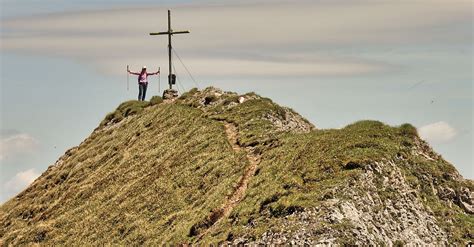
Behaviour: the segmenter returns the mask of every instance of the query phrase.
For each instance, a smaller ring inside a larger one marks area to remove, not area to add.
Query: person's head
[[[145,72],[146,72],[146,66],[143,66],[142,69],[141,73],[142,71],[142,73]]]

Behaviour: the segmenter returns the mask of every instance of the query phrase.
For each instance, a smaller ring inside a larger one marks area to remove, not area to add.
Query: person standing
[[[138,81],[139,89],[138,100],[140,101],[144,101],[145,99],[148,83],[148,76],[152,75],[156,75],[160,73],[159,69],[157,72],[151,73],[147,73],[146,66],[143,66],[141,72],[134,72],[129,70],[128,65],[127,67],[127,72],[134,75],[138,75]]]

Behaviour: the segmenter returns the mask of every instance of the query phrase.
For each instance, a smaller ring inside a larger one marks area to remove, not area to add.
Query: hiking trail
[[[260,155],[254,154],[252,149],[248,148],[241,147],[238,143],[237,136],[237,130],[236,125],[226,122],[224,124],[226,135],[233,148],[235,152],[245,151],[247,160],[248,160],[249,164],[239,182],[237,188],[232,195],[224,205],[223,209],[223,217],[227,217],[230,213],[233,208],[245,195],[246,190],[250,179],[254,176],[257,166],[260,161]]]
[[[256,170],[261,158],[259,154],[255,154],[252,148],[246,147],[242,147],[238,142],[238,134],[237,127],[233,123],[227,122],[223,122],[226,136],[233,149],[235,153],[244,152],[246,153],[246,157],[249,165],[245,169],[244,173],[240,179],[235,190],[231,196],[227,198],[223,205],[219,209],[212,211],[206,222],[195,229],[195,232],[197,236],[197,241],[201,240],[213,227],[215,225],[221,220],[228,217],[232,211],[232,209],[244,198],[249,183],[251,179],[255,174]]]

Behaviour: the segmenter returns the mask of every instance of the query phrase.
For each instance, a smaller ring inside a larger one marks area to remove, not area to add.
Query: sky
[[[136,78],[130,76],[127,90],[126,64],[136,71],[144,65],[153,70],[167,67],[167,39],[163,36],[148,36],[149,32],[165,31],[167,27],[167,9],[172,9],[172,25],[174,30],[191,30],[190,34],[173,36],[174,49],[197,81],[192,80],[179,60],[175,59],[179,91],[210,86],[241,93],[253,91],[280,104],[294,109],[320,128],[341,128],[356,121],[366,119],[378,120],[394,126],[409,122],[417,127],[420,135],[466,178],[474,179],[473,152],[473,13],[472,2],[461,0],[383,0],[253,1],[141,0],[137,1],[119,0],[113,1],[1,0],[0,53],[0,83],[1,99],[0,132],[0,203],[16,195],[58,159],[67,149],[80,144],[119,103],[137,97]],[[147,97],[161,94],[166,78],[166,73],[151,79]]]

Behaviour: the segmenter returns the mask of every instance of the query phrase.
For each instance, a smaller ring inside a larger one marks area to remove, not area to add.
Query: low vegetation
[[[121,121],[125,118],[142,112],[146,107],[150,106],[157,105],[163,102],[163,99],[159,96],[153,96],[149,102],[145,101],[131,100],[123,103],[119,105],[115,111],[108,114],[100,124],[100,126],[103,126],[117,123]]]
[[[150,245],[196,243],[220,243],[242,237],[257,239],[265,232],[285,230],[281,223],[286,216],[322,205],[324,201],[335,197],[339,193],[334,189],[348,187],[372,164],[402,157],[405,162],[400,166],[411,185],[420,188],[426,204],[440,220],[448,216],[455,221],[444,225],[452,241],[463,243],[473,234],[474,222],[472,215],[466,215],[457,205],[453,210],[431,192],[425,176],[436,177],[441,183],[454,188],[467,187],[474,190],[473,183],[446,178],[456,172],[453,166],[441,159],[429,161],[413,154],[413,147],[420,144],[416,129],[408,123],[394,128],[377,121],[360,121],[339,129],[316,129],[303,133],[279,130],[266,116],[271,115],[286,119],[287,111],[270,100],[253,94],[243,95],[245,102],[240,103],[238,94],[208,95],[195,89],[182,95],[175,103],[163,103],[160,97],[153,97],[150,102],[129,101],[122,104],[105,118],[97,129],[79,146],[70,150],[45,172],[27,189],[3,205],[0,210],[0,237],[5,245],[15,245],[37,243],[48,245],[102,245],[106,243],[113,245],[145,244]],[[245,152],[234,152],[224,132],[223,121],[237,125],[239,145],[249,147],[262,157],[243,199],[232,211],[229,217],[216,223],[201,240],[193,232],[193,226],[201,226],[225,201],[233,192],[248,163]],[[352,227],[348,221],[337,224],[342,229]]]

